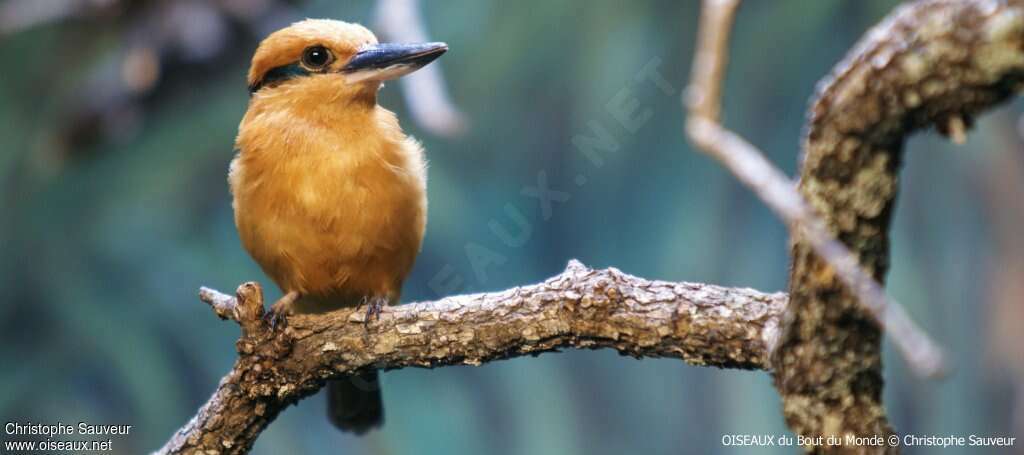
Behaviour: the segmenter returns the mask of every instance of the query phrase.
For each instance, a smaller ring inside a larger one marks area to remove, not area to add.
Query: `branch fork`
[[[223,320],[231,320],[237,322],[242,330],[242,338],[252,338],[267,332],[270,328],[263,318],[265,313],[264,306],[264,299],[261,286],[256,282],[246,282],[237,287],[235,297],[227,295],[206,287],[201,287],[199,291],[199,299],[208,304],[217,316]]]

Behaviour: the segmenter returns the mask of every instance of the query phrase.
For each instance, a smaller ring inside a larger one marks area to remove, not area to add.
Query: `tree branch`
[[[968,119],[1021,90],[1024,77],[1024,2],[930,0],[903,6],[871,31],[820,87],[812,106],[798,195],[793,185],[759,150],[719,124],[721,83],[726,61],[728,38],[739,0],[705,0],[687,103],[690,110],[686,131],[697,145],[727,166],[742,182],[752,188],[792,228],[794,240],[790,286],[792,301],[784,320],[783,338],[772,357],[776,386],[782,396],[787,423],[794,432],[808,436],[892,436],[881,399],[880,326],[884,328],[914,370],[931,376],[942,370],[942,352],[880,288],[888,266],[888,235],[903,140],[913,130],[933,124],[956,143],[964,142]],[[816,452],[898,452],[898,446],[874,447],[807,447]]]
[[[1024,89],[1024,0],[994,1],[929,0],[904,5],[871,30],[822,84],[810,109],[799,190],[833,233],[858,256],[861,267],[882,283],[889,264],[889,231],[905,137],[916,130],[934,124],[940,132],[961,140],[970,118]],[[881,334],[871,316],[829,267],[806,236],[797,236],[793,247],[790,284],[791,302],[784,321],[783,336],[773,356],[776,386],[782,396],[785,419],[794,432],[807,436],[830,435],[892,436],[882,403]],[[841,447],[831,450],[863,454],[862,447]],[[898,447],[873,447],[874,452],[898,452]]]
[[[899,304],[886,296],[881,286],[861,268],[854,254],[837,239],[797,190],[796,184],[770,162],[760,150],[719,123],[722,81],[727,60],[728,41],[739,0],[705,0],[698,35],[698,48],[694,59],[692,80],[684,100],[690,111],[686,125],[686,133],[698,147],[722,163],[744,184],[753,190],[789,227],[795,237],[801,237],[834,271],[840,281],[856,294],[865,309],[890,335],[913,371],[925,377],[939,376],[945,369],[945,357],[941,349],[913,321]]]
[[[388,370],[409,367],[435,367],[460,364],[477,365],[491,361],[555,351],[566,348],[613,349],[627,356],[679,358],[691,364],[744,369],[763,369],[777,338],[779,319],[786,304],[785,293],[766,294],[751,289],[722,287],[703,284],[653,281],[624,274],[616,269],[592,270],[573,260],[564,272],[544,282],[499,292],[450,297],[434,302],[417,303],[385,308],[379,319],[363,325],[364,310],[344,309],[317,315],[292,315],[285,330],[272,331],[262,320],[262,294],[255,283],[242,284],[235,298],[205,288],[201,295],[218,316],[239,322],[244,332],[237,344],[239,358],[231,372],[222,379],[215,393],[188,424],[179,430],[158,453],[167,454],[214,450],[224,453],[246,453],[259,434],[284,408],[319,390],[327,380],[365,368]]]

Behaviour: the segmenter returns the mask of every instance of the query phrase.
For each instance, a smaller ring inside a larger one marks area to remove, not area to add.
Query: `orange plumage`
[[[374,35],[362,26],[331,20],[306,20],[274,33],[262,42],[253,58],[248,80],[252,95],[236,141],[237,152],[229,174],[236,224],[244,247],[286,296],[271,309],[277,316],[292,311],[321,311],[368,302],[372,305],[398,301],[402,283],[412,266],[423,239],[426,220],[425,165],[422,147],[402,131],[394,114],[376,104],[381,81],[410,72],[433,60],[447,49],[441,42],[418,45],[379,45]],[[376,422],[354,424],[346,429],[362,431]]]

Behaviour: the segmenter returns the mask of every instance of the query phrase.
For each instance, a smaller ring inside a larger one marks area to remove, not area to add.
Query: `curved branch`
[[[825,221],[830,231],[858,256],[861,266],[882,283],[889,264],[889,233],[904,138],[917,129],[932,125],[955,140],[962,140],[971,118],[1024,88],[1024,0],[988,1],[930,0],[901,7],[871,31],[821,85],[811,109],[799,190]],[[879,328],[853,295],[815,253],[806,238],[798,236],[793,247],[790,287],[792,302],[787,311],[782,338],[773,359],[776,386],[782,396],[786,421],[794,432],[808,436],[853,434],[867,436],[892,434],[881,401],[882,384]],[[879,448],[880,452],[898,450]]]
[[[231,372],[222,379],[215,393],[188,424],[178,431],[158,453],[165,454],[212,450],[222,453],[246,453],[260,433],[284,408],[321,389],[325,380],[366,368],[389,370],[410,367],[434,367],[462,364],[477,365],[491,361],[555,351],[565,348],[610,348],[634,357],[667,357],[681,359],[691,364],[744,369],[762,369],[778,335],[778,319],[787,303],[785,293],[766,294],[751,289],[647,280],[622,273],[616,269],[592,270],[573,260],[564,272],[544,282],[499,292],[451,297],[436,301],[385,308],[379,319],[363,324],[364,310],[343,309],[323,314],[290,316],[287,329],[274,331],[262,322],[262,295],[256,283],[243,284],[234,298],[204,288],[202,296],[220,317],[239,321],[244,333],[237,344],[239,358]]]
[[[825,223],[800,193],[795,182],[774,166],[760,150],[720,124],[721,85],[726,64],[729,35],[740,0],[704,0],[698,34],[698,51],[695,55],[691,80],[684,102],[689,108],[685,131],[696,146],[718,160],[765,202],[807,244],[832,268],[840,281],[856,294],[861,304],[888,333],[913,372],[926,377],[939,377],[945,372],[945,356],[941,348],[910,319],[904,308],[886,295],[881,285],[861,267],[852,251],[832,234]]]

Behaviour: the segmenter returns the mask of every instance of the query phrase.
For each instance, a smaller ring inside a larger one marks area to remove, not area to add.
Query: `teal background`
[[[206,58],[169,56],[154,87],[140,95],[113,99],[103,90],[119,84],[117,67],[125,49],[174,21],[156,14],[165,2],[141,2],[24,27],[0,28],[0,342],[0,421],[133,424],[132,435],[114,440],[115,453],[143,453],[157,448],[205,402],[235,357],[236,325],[219,321],[195,296],[201,284],[229,291],[245,280],[268,281],[239,245],[225,176],[238,123],[246,108],[247,61],[264,33],[304,17],[338,18],[372,25],[373,3],[322,0],[288,3],[266,0],[283,8],[256,28],[224,15],[222,48]],[[698,9],[695,1],[477,1],[427,2],[423,12],[431,39],[448,42],[452,50],[439,60],[454,103],[469,117],[469,129],[460,137],[435,136],[410,120],[397,83],[383,89],[381,100],[426,147],[429,161],[430,220],[423,251],[405,287],[405,299],[419,301],[441,297],[428,283],[446,269],[463,280],[458,292],[498,290],[552,277],[573,257],[592,267],[614,266],[637,276],[783,291],[787,277],[786,229],[761,202],[715,162],[696,152],[683,137],[679,93],[688,77]],[[323,396],[315,396],[288,410],[259,438],[253,453],[479,454],[789,453],[793,450],[722,447],[723,434],[788,434],[767,374],[691,367],[674,360],[634,360],[609,351],[573,351],[470,367],[395,370],[382,376],[387,417],[385,428],[362,439],[336,432],[325,420]],[[931,133],[910,140],[893,232],[893,261],[889,290],[925,329],[949,348],[956,371],[943,382],[917,380],[887,345],[885,400],[895,426],[901,433],[1018,436],[1016,449],[989,449],[985,453],[1024,453],[1024,358],[1020,326],[1024,319],[1024,119],[1024,102],[1018,100],[980,119],[967,144],[958,147]],[[725,88],[725,123],[761,148],[789,175],[795,174],[805,107],[816,83],[860,36],[897,4],[888,1],[749,1],[740,9]],[[621,144],[598,168],[572,145],[596,121]],[[623,129],[606,106],[618,96],[633,98],[651,116],[634,134]],[[532,230],[523,246],[508,247],[488,228],[491,221],[512,227],[505,205],[518,209]],[[549,218],[522,190],[536,184],[540,172],[570,199],[553,205]],[[676,90],[671,96],[634,77],[652,61]],[[470,265],[466,252],[485,248],[502,259],[481,273]],[[109,110],[104,121],[74,113]],[[0,5],[0,25],[9,20],[10,2]],[[982,453],[965,447],[942,453]]]

